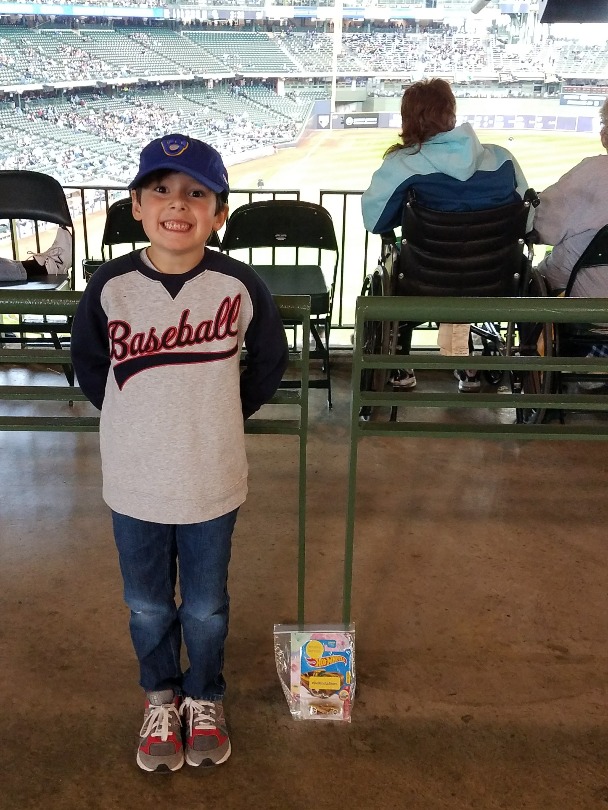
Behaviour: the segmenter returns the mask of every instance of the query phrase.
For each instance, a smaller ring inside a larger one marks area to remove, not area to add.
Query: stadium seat
[[[339,258],[339,250],[331,216],[321,205],[297,200],[263,200],[244,205],[236,209],[228,219],[221,246],[223,252],[245,251],[244,259],[249,261],[265,282],[273,295],[311,295],[311,333],[315,345],[310,354],[310,359],[321,359],[324,379],[309,381],[309,388],[327,388],[328,407],[332,408],[329,342],[334,294]],[[322,265],[322,255],[331,256],[331,281],[326,280]],[[299,387],[299,382],[284,382],[283,387]],[[286,327],[294,329],[295,343],[295,324],[286,323]],[[317,261],[309,259],[313,253]]]
[[[11,237],[13,257],[22,260],[27,257],[17,255],[18,224],[31,223],[37,253],[41,252],[40,233],[51,224],[66,228],[71,238],[71,263],[73,259],[75,247],[73,223],[64,190],[55,178],[43,173],[26,170],[0,170],[0,221],[8,221]],[[70,322],[63,317],[53,320],[33,314],[20,316],[18,324],[11,324],[11,331],[14,336],[3,335],[3,342],[19,342],[23,345],[34,343],[48,343],[49,339],[57,350],[62,348],[62,338],[69,341]],[[66,286],[74,288],[74,275],[72,267],[67,267],[65,274],[48,277],[49,282],[56,281],[53,287],[57,289]],[[64,371],[70,386],[74,381],[72,366],[64,366]],[[35,290],[36,281],[23,283],[20,287],[27,289],[28,284]]]
[[[116,200],[108,209],[101,241],[101,260],[86,259],[83,263],[83,270],[85,281],[88,281],[98,267],[112,257],[112,248],[121,245],[127,245],[133,251],[138,244],[148,244],[149,240],[144,231],[141,221],[135,220],[132,214],[132,202],[130,197]]]

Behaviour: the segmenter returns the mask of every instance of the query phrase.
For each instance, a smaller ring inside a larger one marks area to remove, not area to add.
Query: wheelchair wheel
[[[364,323],[363,336],[363,354],[386,354],[393,353],[396,340],[395,324],[378,321],[368,321]],[[389,278],[384,268],[378,267],[374,272],[366,277],[362,288],[361,295],[366,296],[380,296],[388,294]],[[362,373],[361,387],[363,391],[382,391],[386,384],[390,372],[385,369],[365,369]],[[370,420],[373,410],[372,406],[363,406],[360,410],[359,417],[364,420]]]
[[[541,356],[550,357],[554,355],[553,344],[552,324],[537,324],[524,339],[524,345],[526,349],[526,356]],[[555,375],[551,372],[542,371],[521,372],[515,386],[523,394],[545,394],[552,393]],[[543,408],[523,408],[517,410],[517,422],[525,424],[539,424],[546,420],[547,410]]]
[[[552,323],[518,324],[519,342],[519,355],[526,356],[551,357],[555,355],[555,349],[554,328]],[[548,371],[525,371],[513,375],[512,390],[527,394],[547,394],[553,392],[556,379],[555,373]],[[518,423],[529,424],[539,424],[546,420],[548,410],[544,408],[522,408],[516,410],[516,418]],[[536,296],[547,296],[546,284],[539,274],[534,272],[530,280],[529,295]]]
[[[500,324],[496,324],[491,322],[486,322],[482,325],[471,324],[471,333],[476,335],[481,342],[482,356],[504,356],[506,345],[505,341],[500,331]],[[495,386],[499,385],[503,378],[503,372],[499,370],[485,370],[481,373],[484,378],[490,385]]]

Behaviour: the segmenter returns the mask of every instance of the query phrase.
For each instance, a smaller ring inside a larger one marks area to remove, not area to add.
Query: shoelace
[[[139,736],[143,738],[149,736],[160,737],[163,742],[167,740],[170,732],[170,717],[173,713],[179,722],[179,716],[177,708],[173,705],[163,705],[159,706],[150,706],[150,712],[145,718]]]
[[[185,716],[190,728],[193,730],[212,729],[216,728],[215,717],[215,707],[213,702],[202,700],[197,700],[190,698],[185,698],[180,708],[180,713]]]

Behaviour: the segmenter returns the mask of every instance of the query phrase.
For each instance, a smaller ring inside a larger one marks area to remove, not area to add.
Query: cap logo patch
[[[170,157],[176,157],[181,155],[185,152],[189,145],[188,140],[184,138],[167,137],[161,140],[161,145],[164,153]]]

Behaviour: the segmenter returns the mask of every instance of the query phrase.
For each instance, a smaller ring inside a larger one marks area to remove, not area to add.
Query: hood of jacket
[[[469,123],[464,123],[450,131],[439,133],[422,144],[420,151],[415,152],[413,148],[406,148],[393,153],[394,158],[407,158],[410,174],[429,174],[440,173],[464,181],[473,176],[475,172],[480,170],[493,171],[497,165],[496,155],[481,144],[475,132]]]

